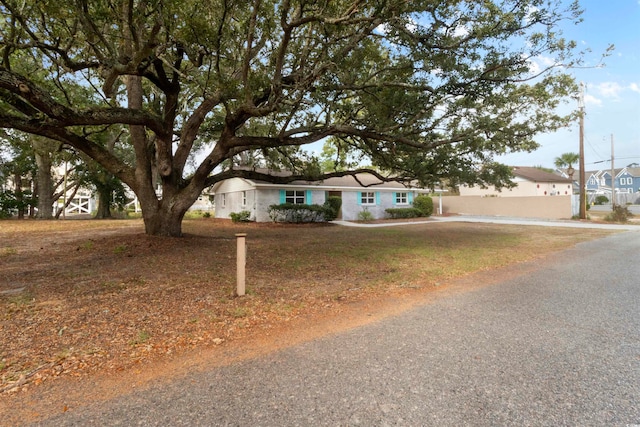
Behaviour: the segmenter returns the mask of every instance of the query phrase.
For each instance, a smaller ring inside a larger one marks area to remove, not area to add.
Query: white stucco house
[[[323,181],[296,181],[286,184],[274,184],[264,181],[241,178],[231,178],[215,184],[212,188],[214,194],[215,218],[229,218],[230,213],[250,211],[252,220],[259,222],[270,222],[268,210],[270,205],[286,203],[323,205],[329,196],[341,197],[342,205],[338,218],[344,220],[357,220],[360,212],[367,209],[375,219],[385,218],[385,209],[392,208],[411,207],[414,198],[419,194],[430,194],[428,189],[409,187],[397,182],[382,182],[373,175],[362,172],[355,177],[349,176],[327,179]],[[261,172],[279,175],[288,174],[284,172],[261,170]]]

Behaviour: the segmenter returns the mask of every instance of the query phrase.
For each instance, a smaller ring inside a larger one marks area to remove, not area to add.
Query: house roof
[[[430,191],[415,185],[416,186],[408,185],[394,181],[385,182],[380,180],[372,174],[366,173],[359,173],[354,176],[350,175],[339,177],[334,177],[319,181],[296,180],[286,184],[276,184],[263,180],[241,178],[255,187],[277,187],[281,188],[302,187],[312,187],[328,189],[361,189],[366,188],[370,189],[395,190],[406,190],[410,189],[415,190]],[[293,174],[288,171],[279,171],[273,170],[256,168],[257,172],[263,173],[275,176],[289,176]]]
[[[554,173],[550,173],[535,167],[526,167],[518,166],[513,168],[513,172],[514,176],[530,181],[535,182],[542,182],[565,183],[572,183],[572,180],[559,175]]]
[[[640,177],[640,167],[625,167],[627,168],[623,168],[623,169],[621,172],[625,170],[630,175],[634,177]]]
[[[614,173],[616,177],[625,172],[634,177],[640,177],[640,167],[624,167],[620,168],[615,168]],[[593,176],[598,177],[602,175],[611,175],[611,169],[599,169],[601,170],[586,171],[587,176]]]

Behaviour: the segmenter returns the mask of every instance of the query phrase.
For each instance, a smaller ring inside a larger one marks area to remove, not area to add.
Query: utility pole
[[[615,211],[616,202],[615,191],[615,178],[614,157],[614,141],[613,134],[611,134],[611,186],[612,196],[611,194],[612,200],[612,212]]]
[[[579,169],[580,173],[579,180],[580,191],[579,196],[579,201],[580,205],[579,210],[579,215],[580,219],[586,219],[586,193],[585,170],[584,147],[584,117],[585,113],[584,98],[584,84],[582,81],[580,84],[579,109]]]

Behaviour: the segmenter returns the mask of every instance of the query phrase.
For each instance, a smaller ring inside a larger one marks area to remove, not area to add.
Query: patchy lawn
[[[572,246],[578,242],[605,236],[607,231],[449,223],[435,223],[371,229],[318,225],[234,224],[229,221],[210,219],[185,220],[181,239],[145,236],[141,220],[0,221],[0,323],[2,338],[0,350],[0,391],[5,394],[24,391],[57,377],[72,376],[84,377],[97,373],[120,371],[183,354],[188,350],[222,346],[303,316],[338,315],[339,307],[359,301],[381,299],[400,294],[428,291],[457,277],[528,260]],[[235,236],[237,232],[247,233],[247,297],[235,298]]]

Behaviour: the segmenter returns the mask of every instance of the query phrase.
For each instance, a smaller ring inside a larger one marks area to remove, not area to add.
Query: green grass
[[[151,337],[150,333],[144,330],[138,331],[138,332],[136,336],[130,343],[132,345],[137,345],[146,343]]]
[[[126,245],[118,245],[113,249],[114,254],[121,254],[127,251],[128,250],[128,246]]]

